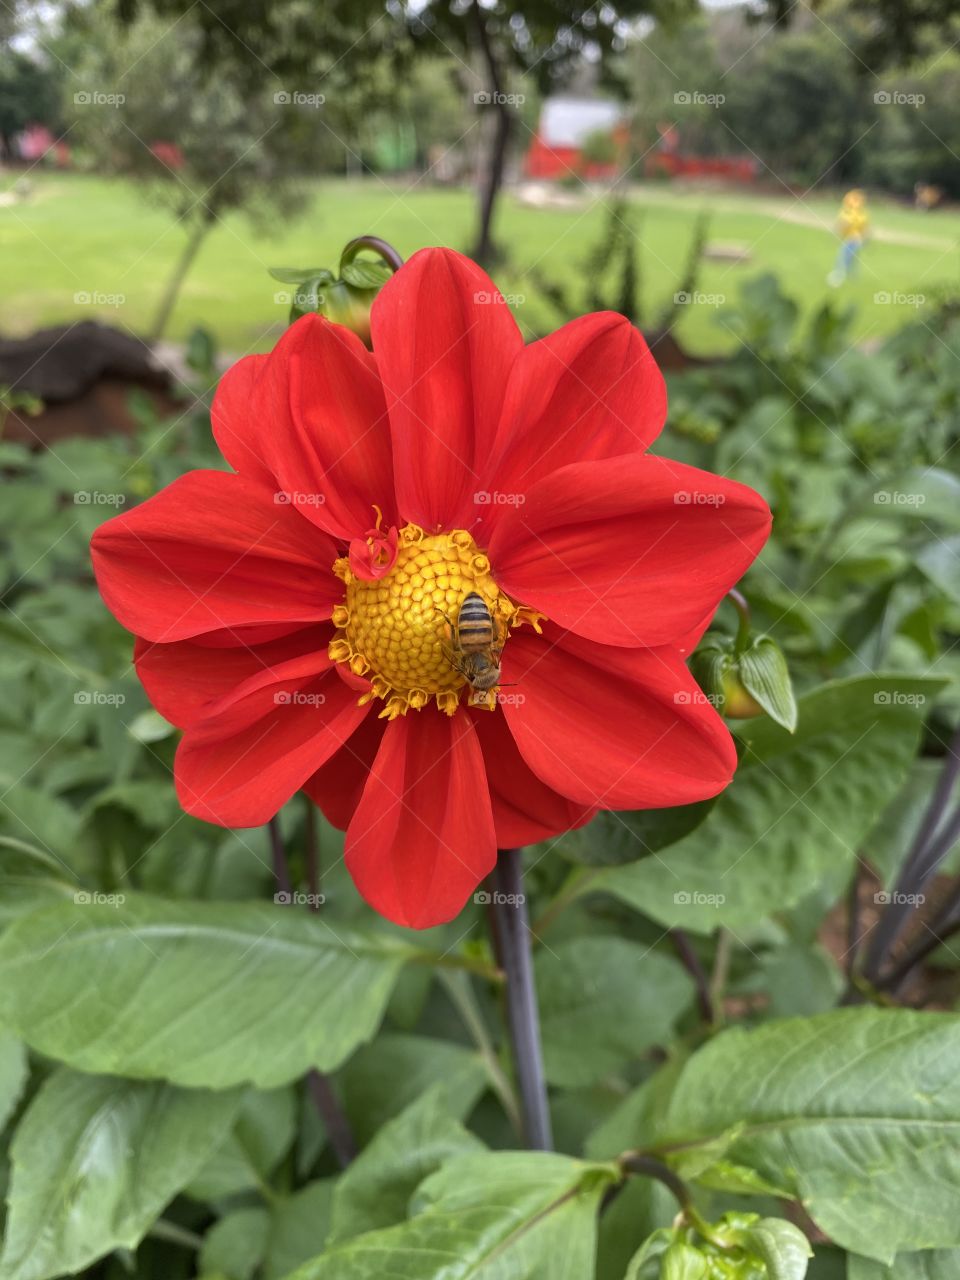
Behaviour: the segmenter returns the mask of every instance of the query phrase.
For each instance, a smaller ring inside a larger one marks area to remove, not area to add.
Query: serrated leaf
[[[682,1016],[694,993],[692,981],[678,961],[651,948],[617,937],[588,937],[575,939],[538,951],[535,962],[545,1069],[549,1083],[569,1087],[586,1086],[618,1070],[653,1045],[669,1039],[676,1020]]]
[[[960,1016],[865,1008],[841,1010],[811,1018],[773,1022],[749,1032],[739,1028],[724,1032],[689,1060],[671,1098],[660,1137],[665,1150],[677,1143],[708,1142],[737,1123],[743,1123],[729,1157],[756,1169],[761,1176],[790,1186],[818,1226],[842,1247],[888,1263],[898,1250],[960,1245],[960,1218],[955,1214],[960,1178],[960,1079],[954,1067],[960,1050]]]
[[[231,1126],[242,1097],[241,1090],[219,1093],[183,1090],[167,1084],[82,1075],[62,1068],[42,1085],[18,1125],[11,1148],[12,1167],[4,1248],[0,1268],[4,1280],[39,1280],[80,1270],[116,1248],[134,1249],[166,1205],[176,1195]]]
[[[394,1280],[593,1280],[597,1210],[603,1193],[617,1178],[616,1169],[547,1153],[493,1152],[453,1159],[420,1187],[409,1222],[368,1233],[335,1247],[293,1273],[297,1280],[381,1280],[387,1274]]]
[[[765,717],[745,722],[738,734],[745,751],[736,775],[703,824],[654,859],[592,873],[589,888],[607,890],[667,927],[681,927],[705,933],[724,923],[735,931],[751,929],[767,914],[788,909],[830,875],[840,888],[879,809],[901,784],[915,758],[924,712],[944,683],[910,678],[869,677],[831,682],[800,699],[799,729],[794,735]]]
[[[245,1081],[269,1089],[299,1077],[312,1066],[331,1071],[376,1031],[394,981],[411,949],[394,938],[327,926],[320,917],[265,904],[174,902],[130,893],[120,905],[64,903],[16,920],[0,941],[0,1019],[36,1049],[81,1070],[166,1079],[185,1085],[223,1088]]]
[[[339,1179],[334,1194],[331,1227],[327,1247],[363,1233],[403,1221],[409,1200],[417,1186],[447,1160],[455,1156],[483,1150],[483,1144],[463,1127],[447,1105],[442,1086],[437,1085],[383,1127]]]

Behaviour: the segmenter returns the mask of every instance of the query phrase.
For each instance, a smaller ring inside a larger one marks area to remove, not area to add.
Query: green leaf
[[[161,1077],[183,1085],[222,1088],[248,1081],[265,1089],[292,1081],[312,1066],[331,1071],[376,1031],[398,970],[410,952],[404,944],[389,937],[327,926],[320,917],[271,905],[168,901],[131,893],[121,905],[71,903],[44,909],[15,922],[0,941],[0,1018],[34,1048],[81,1070],[139,1077]]]
[[[2,1131],[18,1102],[26,1082],[28,1071],[27,1055],[22,1043],[4,1030],[0,1030],[0,1131]]]
[[[919,552],[916,558],[918,566],[933,583],[956,603],[960,603],[960,535],[955,535],[929,543]]]
[[[392,270],[385,262],[359,257],[341,266],[341,278],[354,288],[365,289],[372,289],[381,287],[393,274]]]
[[[454,1158],[422,1185],[412,1207],[413,1215],[406,1223],[365,1234],[336,1247],[303,1266],[295,1275],[297,1280],[395,1280],[592,1280],[596,1245],[596,1216],[602,1194],[618,1177],[615,1166],[590,1164],[564,1156],[545,1153],[498,1152]]]
[[[264,1256],[270,1223],[270,1213],[261,1207],[246,1207],[229,1213],[222,1218],[207,1232],[199,1254],[200,1274],[217,1273],[228,1277],[232,1280],[250,1280]]]
[[[773,1022],[751,1032],[736,1028],[720,1035],[689,1060],[672,1095],[659,1140],[665,1151],[677,1143],[709,1142],[739,1124],[730,1158],[756,1169],[761,1176],[790,1187],[820,1228],[842,1247],[888,1263],[898,1250],[960,1245],[960,1220],[956,1212],[960,1173],[960,1080],[955,1065],[960,1049],[960,1017],[901,1010],[847,1009],[804,1019]]]
[[[624,1280],[651,1280],[661,1274],[660,1261],[673,1241],[674,1235],[672,1229],[660,1228],[651,1234],[632,1257],[628,1265]]]
[[[709,1276],[708,1262],[706,1257],[694,1247],[683,1242],[677,1241],[669,1247],[663,1255],[661,1273],[662,1280],[708,1280]]]
[[[702,825],[657,858],[593,873],[588,887],[605,889],[664,925],[709,933],[720,924],[745,931],[771,912],[785,910],[807,895],[812,885],[834,876],[838,890],[879,810],[903,780],[916,754],[923,714],[943,682],[896,677],[833,681],[800,699],[799,731],[793,735],[767,718],[745,722],[738,735],[746,747],[737,774]]]
[[[956,1280],[960,1272],[960,1249],[942,1249],[898,1254],[895,1260],[888,1266],[878,1261],[854,1255],[848,1256],[846,1280]]]
[[[745,1232],[745,1244],[748,1249],[761,1258],[766,1265],[768,1280],[804,1280],[813,1251],[804,1233],[791,1222],[777,1218],[767,1218],[759,1221]]]
[[[339,1179],[334,1196],[328,1246],[377,1228],[394,1225],[405,1218],[407,1205],[417,1186],[451,1157],[482,1150],[483,1144],[462,1126],[448,1108],[442,1086],[436,1085],[382,1129]]]
[[[773,720],[792,733],[796,730],[798,712],[786,659],[776,642],[769,637],[759,637],[747,650],[738,656],[737,663],[740,681],[746,690]]]
[[[291,1145],[295,1134],[297,1098],[292,1086],[270,1091],[248,1090],[236,1122],[230,1134],[186,1188],[187,1194],[198,1200],[217,1201],[258,1187],[265,1182]]]
[[[136,715],[127,727],[129,733],[137,741],[143,744],[151,744],[169,737],[176,732],[175,727],[151,707]]]
[[[310,1183],[292,1195],[279,1200],[273,1205],[266,1256],[264,1262],[264,1280],[280,1280],[303,1263],[317,1256],[322,1249],[329,1230],[332,1198],[336,1180],[330,1178]]]
[[[117,1248],[134,1249],[166,1205],[190,1179],[231,1126],[242,1096],[239,1090],[221,1093],[182,1090],[169,1085],[81,1075],[62,1068],[43,1084],[20,1121],[11,1148],[12,1167],[6,1233],[0,1270],[5,1280],[38,1280],[83,1269],[96,1259]]]
[[[307,268],[268,268],[269,275],[274,279],[282,283],[299,284],[311,278],[321,279],[328,282],[335,278],[328,268],[312,267]]]
[[[676,1021],[682,1016],[693,995],[693,983],[678,961],[648,947],[617,937],[583,937],[537,952],[535,966],[546,1076],[551,1084],[572,1087],[588,1085],[618,1070],[656,1043],[669,1039]]]
[[[447,1110],[453,1115],[468,1114],[488,1083],[487,1067],[478,1052],[453,1042],[420,1035],[391,1034],[379,1035],[375,1042],[359,1049],[339,1077],[347,1112],[357,1141],[365,1146],[391,1117],[396,1116],[432,1086],[439,1082]]]

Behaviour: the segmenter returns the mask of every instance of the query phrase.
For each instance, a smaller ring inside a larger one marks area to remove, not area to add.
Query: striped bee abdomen
[[[479,594],[472,592],[466,596],[461,604],[457,620],[457,636],[461,650],[467,654],[490,647],[494,643],[495,637],[493,619],[486,603]]]

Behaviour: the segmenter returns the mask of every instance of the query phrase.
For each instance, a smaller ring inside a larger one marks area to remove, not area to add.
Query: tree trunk
[[[169,279],[148,336],[148,343],[153,344],[160,340],[168,324],[184,281],[202,243],[212,226],[215,216],[212,210],[205,209],[189,236],[182,252]]]
[[[488,71],[492,92],[493,104],[497,112],[496,128],[481,183],[478,227],[476,240],[471,255],[481,265],[490,265],[495,256],[492,227],[496,202],[502,186],[507,153],[513,126],[512,109],[507,101],[501,68],[491,42],[484,14],[477,0],[473,0],[471,11],[478,44]]]

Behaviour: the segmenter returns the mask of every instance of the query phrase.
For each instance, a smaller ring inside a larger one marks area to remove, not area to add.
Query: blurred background
[[[267,268],[335,266],[343,244],[362,232],[384,237],[405,256],[424,244],[446,244],[471,253],[491,268],[530,338],[587,309],[612,306],[659,336],[664,364],[731,353],[742,337],[729,314],[745,285],[770,272],[807,320],[834,290],[855,308],[849,338],[869,350],[924,311],[948,305],[960,285],[960,53],[954,4],[901,0],[728,4],[643,0],[585,5],[556,0],[390,1],[174,0],[69,3],[5,0],[0,11],[0,333],[11,341],[57,325],[59,355],[30,374],[5,347],[0,383],[57,405],[83,382],[77,366],[137,359],[134,349],[89,333],[90,351],[71,330],[93,319],[128,337],[148,340],[175,374],[199,328],[224,358],[269,348],[287,321],[289,299]],[[853,187],[868,191],[866,240],[856,273],[833,273],[841,198]],[[28,365],[51,343],[27,346]]]
[[[775,534],[743,587],[758,625],[781,644],[800,695],[832,678],[891,671],[946,682],[928,723],[911,795],[895,795],[873,857],[894,875],[897,837],[915,811],[960,710],[960,432],[960,17],[952,0],[756,0],[748,5],[547,0],[124,0],[70,4],[0,0],[0,455],[5,483],[0,549],[0,840],[18,841],[22,861],[0,863],[0,905],[64,891],[44,879],[50,855],[106,890],[130,885],[180,896],[253,897],[270,890],[266,833],[226,833],[182,815],[170,779],[176,733],[150,709],[130,667],[130,640],[106,613],[93,588],[87,542],[97,524],[195,466],[223,466],[211,440],[209,410],[220,371],[248,352],[269,350],[294,315],[316,308],[363,326],[371,295],[387,270],[375,252],[342,261],[343,247],[358,236],[380,237],[404,257],[431,243],[468,251],[490,269],[529,341],[588,310],[616,309],[642,328],[668,378],[671,406],[663,453],[756,486],[776,509]],[[831,935],[823,940],[837,961],[791,987],[782,1013],[805,992],[830,1007],[849,947]],[[343,837],[321,825],[325,854],[334,866]],[[289,822],[319,822],[308,806]],[[802,847],[823,844],[815,828]]]

